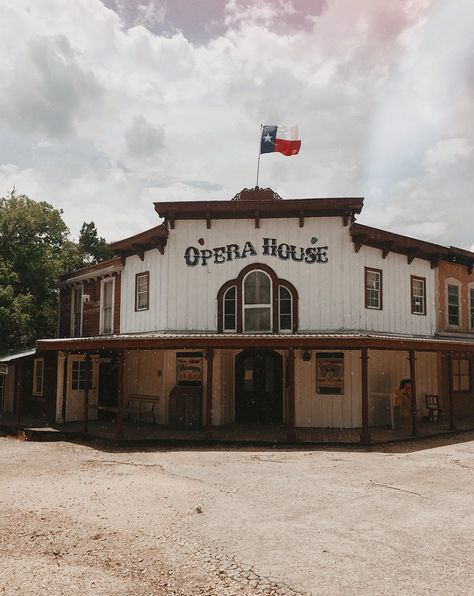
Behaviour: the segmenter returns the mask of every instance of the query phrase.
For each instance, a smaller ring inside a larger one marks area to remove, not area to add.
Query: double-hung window
[[[456,358],[452,360],[452,375],[453,391],[470,391],[471,386],[470,377],[470,360],[466,358]]]
[[[113,334],[113,315],[114,293],[114,277],[104,279],[101,283],[100,318],[100,333],[105,335],[106,334]]]
[[[82,333],[82,311],[83,293],[83,289],[81,285],[77,287],[73,287],[71,291],[71,337],[81,337]]]
[[[426,279],[422,277],[412,276],[411,277],[411,310],[412,314],[422,315],[426,315]]]
[[[244,280],[244,293],[243,310],[244,332],[270,332],[272,329],[272,286],[270,278],[265,272],[256,270],[248,273]]]
[[[469,322],[469,329],[470,331],[474,331],[474,287],[471,287],[468,289],[469,293],[469,311],[470,315]]]
[[[136,274],[135,283],[135,310],[140,311],[149,310],[149,272],[144,272]]]
[[[448,325],[458,327],[460,324],[460,315],[459,292],[459,286],[452,284],[448,284],[447,288],[448,316]]]
[[[375,309],[382,310],[382,270],[365,267],[365,307],[369,309]]]
[[[43,395],[44,373],[44,358],[34,358],[33,377],[33,383],[32,394],[39,397]]]

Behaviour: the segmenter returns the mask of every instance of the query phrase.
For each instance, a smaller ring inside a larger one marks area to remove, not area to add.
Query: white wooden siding
[[[211,229],[206,229],[206,221],[177,221],[175,230],[171,230],[164,256],[156,248],[146,252],[142,262],[137,255],[128,257],[122,274],[121,329],[123,333],[131,333],[164,330],[188,331],[217,329],[217,292],[225,282],[236,277],[242,268],[253,263],[264,263],[272,268],[280,278],[286,279],[295,285],[299,295],[299,330],[364,330],[425,335],[431,335],[435,329],[435,275],[428,261],[416,259],[409,265],[406,256],[390,252],[384,260],[380,250],[363,246],[356,254],[349,233],[349,228],[344,226],[340,217],[322,218],[306,218],[304,227],[300,228],[297,219],[262,219],[257,230],[253,220],[213,220]],[[328,246],[328,263],[306,264],[260,254],[264,237],[276,238],[278,242],[309,248],[313,236],[318,239],[316,246]],[[206,266],[199,265],[192,267],[185,265],[184,254],[188,246],[211,249],[233,243],[243,247],[246,241],[251,241],[258,255],[218,264],[209,261]],[[364,266],[383,270],[383,310],[365,309],[365,289]],[[410,274],[426,278],[427,316],[411,314]],[[146,311],[135,312],[135,274],[150,271],[150,308]],[[202,237],[204,244],[197,243]]]

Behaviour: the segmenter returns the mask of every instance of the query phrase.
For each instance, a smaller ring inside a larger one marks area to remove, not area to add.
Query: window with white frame
[[[447,284],[447,304],[448,326],[460,326],[460,314],[459,291],[459,286],[454,284]]]
[[[365,267],[365,307],[369,309],[382,309],[382,270]]]
[[[293,327],[293,302],[291,293],[287,287],[280,285],[279,288],[279,328],[280,332],[291,332]]]
[[[411,276],[411,310],[412,314],[425,315],[426,313],[426,279],[422,277]]]
[[[269,332],[276,333],[296,333],[298,329],[298,294],[291,282],[279,278],[271,268],[263,264],[248,265],[241,271],[236,279],[228,280],[219,290],[217,295],[218,323],[218,331],[226,333],[236,332],[241,333]]]
[[[113,334],[113,316],[114,294],[114,277],[103,279],[101,285],[100,330],[100,334]]]
[[[270,332],[272,329],[272,287],[270,277],[262,271],[257,270],[248,273],[244,280],[243,294],[244,298],[243,303],[243,328],[244,332]]]
[[[44,378],[44,358],[38,358],[34,360],[33,375],[33,387],[32,392],[33,396],[43,396]]]
[[[223,328],[224,332],[235,332],[237,328],[237,317],[236,294],[236,286],[233,286],[226,290],[223,297]]]
[[[144,272],[136,274],[135,283],[135,310],[140,311],[149,310],[149,272]]]
[[[469,310],[470,316],[469,321],[469,327],[470,331],[474,331],[474,287],[469,287],[468,291],[469,291]]]
[[[71,292],[71,337],[81,337],[82,333],[82,322],[83,294],[83,290],[82,286],[77,286],[72,288]]]

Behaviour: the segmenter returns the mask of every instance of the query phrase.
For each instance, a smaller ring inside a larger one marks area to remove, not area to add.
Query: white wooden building
[[[282,199],[270,189],[245,189],[230,201],[155,203],[155,209],[164,222],[145,232],[111,245],[118,259],[67,275],[63,280],[62,338],[38,341],[38,351],[57,351],[56,422],[91,421],[109,415],[117,421],[117,436],[123,436],[125,421],[145,422],[158,428],[202,429],[208,439],[248,427],[284,429],[284,438],[290,441],[317,436],[316,429],[347,429],[367,444],[379,429],[415,435],[435,420],[426,409],[425,395],[437,395],[446,425],[454,427],[453,390],[441,390],[442,369],[460,354],[474,354],[474,336],[438,335],[438,267],[441,259],[472,269],[473,254],[374,229],[354,222],[364,206],[361,198],[313,199]],[[98,323],[78,338],[79,320],[87,311],[87,293],[96,292],[93,315]],[[412,392],[400,390],[400,383],[409,380]],[[105,296],[103,286],[111,286]]]

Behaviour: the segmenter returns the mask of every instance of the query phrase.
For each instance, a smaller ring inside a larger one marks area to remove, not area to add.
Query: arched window
[[[293,329],[293,303],[292,296],[290,290],[286,287],[280,284],[279,289],[279,328],[280,332],[291,333]]]
[[[268,332],[272,331],[272,293],[271,280],[267,274],[262,271],[257,270],[248,273],[244,279],[243,285],[244,289],[243,294],[243,332]]]
[[[241,271],[236,279],[230,280],[221,287],[218,293],[218,331],[226,333],[234,332],[260,333],[295,333],[298,328],[298,295],[295,288],[290,282],[278,278],[274,271],[268,266],[264,264],[254,264],[246,267]]]
[[[237,329],[237,319],[236,312],[237,314],[236,295],[236,286],[232,286],[225,291],[223,298],[223,332],[235,332]]]

